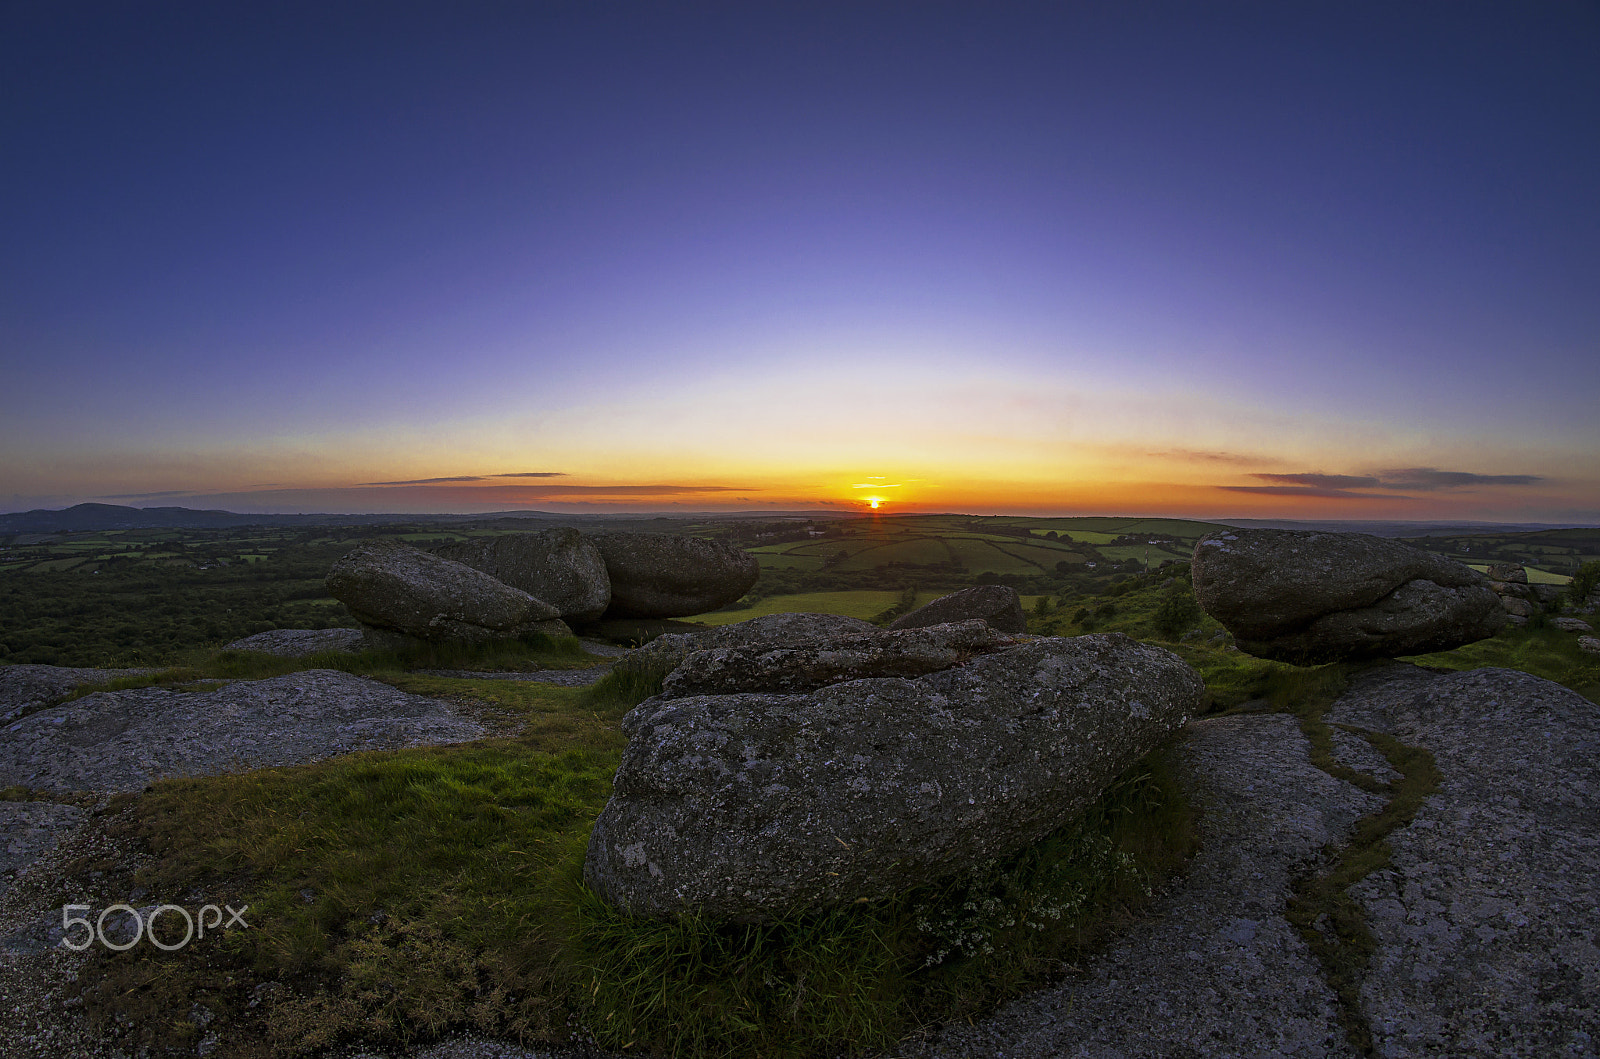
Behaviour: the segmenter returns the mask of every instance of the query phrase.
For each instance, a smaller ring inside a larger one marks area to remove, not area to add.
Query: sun
[[[882,502],[881,498],[875,497],[867,497],[863,499],[867,500],[871,509],[877,510]]]

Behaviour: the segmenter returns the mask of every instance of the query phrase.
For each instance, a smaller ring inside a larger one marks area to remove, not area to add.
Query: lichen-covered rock
[[[852,680],[807,694],[746,693],[646,700],[624,718],[629,742],[614,781],[613,795],[593,827],[584,878],[604,898],[633,915],[662,916],[691,911],[754,922],[801,908],[825,908],[896,892],[1002,856],[1070,821],[1119,773],[1168,737],[1202,704],[1203,684],[1193,669],[1168,651],[1114,635],[1039,639],[926,677]]]
[[[1202,537],[1195,548],[1191,575],[1200,604],[1235,636],[1240,648],[1258,656],[1305,665],[1446,650],[1491,636],[1505,624],[1507,616],[1499,598],[1480,574],[1463,565],[1400,542],[1362,534],[1232,528]]]
[[[745,645],[692,650],[664,681],[663,694],[668,698],[749,691],[788,692],[806,691],[849,680],[878,677],[914,677],[942,670],[984,654],[1015,645],[1016,641],[978,619],[892,632],[875,632],[799,646]]]
[[[133,791],[163,777],[206,775],[304,763],[338,753],[459,742],[483,737],[485,728],[443,702],[403,692],[379,682],[332,670],[308,670],[264,680],[234,682],[212,692],[187,692],[165,687],[98,693],[27,715],[0,732],[0,787],[19,785],[37,790]]]
[[[1507,614],[1526,618],[1531,616],[1533,612],[1533,606],[1526,600],[1510,596],[1503,596],[1500,600],[1501,607]]]
[[[120,677],[149,673],[150,669],[108,669],[54,666],[39,664],[15,664],[0,667],[0,723],[4,723],[67,695],[83,685],[104,683]]]
[[[1516,563],[1491,563],[1487,569],[1487,577],[1494,581],[1506,583],[1527,585],[1528,581],[1526,570],[1523,565]]]
[[[365,625],[396,631],[425,641],[480,641],[516,637],[537,630],[539,623],[560,617],[555,608],[480,571],[396,541],[380,540],[365,542],[335,562],[327,577],[328,593],[342,602]]]
[[[287,657],[304,657],[323,652],[353,652],[361,649],[363,634],[361,629],[331,628],[318,630],[273,630],[255,634],[227,644],[224,650],[252,651]]]
[[[879,628],[861,619],[838,615],[799,612],[769,614],[697,633],[671,633],[660,636],[619,660],[615,667],[616,672],[665,673],[675,668],[693,651],[730,647],[792,647],[882,632]]]
[[[1526,673],[1493,667],[1445,674],[1395,665],[1360,674],[1327,714],[1329,722],[1382,731],[1431,754],[1439,775],[1438,787],[1418,806],[1412,822],[1385,837],[1389,862],[1347,889],[1364,914],[1373,949],[1360,983],[1360,1009],[1372,1032],[1372,1054],[1380,1056],[1487,1056],[1523,1059],[1590,1054],[1600,1033],[1600,947],[1600,757],[1600,706],[1566,687]]]
[[[646,533],[613,532],[588,535],[604,560],[611,587],[611,601],[605,616],[612,618],[673,618],[705,613],[738,600],[757,582],[760,570],[756,559],[739,547],[703,538]]]
[[[979,585],[942,596],[894,620],[886,627],[890,630],[911,629],[981,618],[1001,633],[1026,633],[1026,620],[1018,593],[1012,587],[997,585]]]
[[[1539,598],[1532,585],[1512,582],[1491,580],[1488,585],[1495,593],[1503,597],[1514,597],[1525,600],[1533,600]]]
[[[595,543],[571,527],[535,532],[476,538],[432,548],[432,553],[474,568],[553,606],[564,619],[582,622],[599,618],[610,603],[611,589],[605,563]]]

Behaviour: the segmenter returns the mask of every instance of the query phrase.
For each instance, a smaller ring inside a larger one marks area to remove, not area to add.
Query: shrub
[[[1175,638],[1200,620],[1203,612],[1189,587],[1180,582],[1173,584],[1172,589],[1165,593],[1154,614],[1154,624],[1160,633],[1169,638]]]
[[[1584,606],[1589,596],[1600,583],[1600,560],[1592,560],[1582,564],[1574,575],[1568,587],[1567,597],[1569,605],[1579,607]]]

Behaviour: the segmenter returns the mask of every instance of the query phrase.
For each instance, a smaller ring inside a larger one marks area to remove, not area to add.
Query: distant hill
[[[61,510],[39,509],[20,513],[0,514],[0,533],[35,533],[95,531],[118,529],[173,528],[192,529],[252,526],[372,525],[439,520],[458,520],[461,516],[383,514],[369,515],[335,514],[245,514],[219,510],[199,510],[176,507],[141,508],[95,503],[85,503]]]

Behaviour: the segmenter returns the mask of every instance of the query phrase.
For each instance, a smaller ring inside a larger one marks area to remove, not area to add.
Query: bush
[[[1582,564],[1574,575],[1568,587],[1567,599],[1569,605],[1576,607],[1583,606],[1600,581],[1600,560],[1592,560]]]
[[[1163,597],[1154,615],[1154,623],[1158,631],[1168,638],[1175,638],[1201,620],[1202,612],[1191,590],[1180,582],[1175,582],[1172,587]]]

